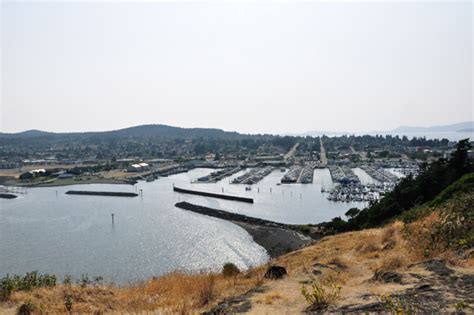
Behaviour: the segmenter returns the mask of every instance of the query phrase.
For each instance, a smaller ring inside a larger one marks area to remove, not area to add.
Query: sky
[[[400,1],[341,2],[337,1],[299,2],[207,2],[55,1],[1,1],[0,75],[0,132],[15,132],[32,129],[61,132],[110,130],[149,123],[188,127],[207,127],[247,133],[300,133],[310,131],[343,131],[358,132],[393,129],[400,125],[423,126],[439,125],[473,120],[473,5],[471,1],[420,2]]]

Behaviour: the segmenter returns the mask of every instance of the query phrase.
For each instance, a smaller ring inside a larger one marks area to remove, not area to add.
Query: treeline
[[[350,209],[346,214],[349,219],[345,221],[338,217],[326,224],[327,227],[339,232],[375,227],[386,223],[395,217],[414,207],[435,199],[442,191],[464,175],[469,173],[474,172],[474,163],[468,156],[468,151],[472,148],[468,138],[458,142],[456,146],[456,151],[452,155],[450,159],[440,159],[429,164],[422,164],[418,177],[407,176],[396,186],[394,190],[378,201],[361,210],[354,208]]]
[[[343,149],[348,150],[352,146],[357,150],[368,150],[379,149],[382,147],[399,147],[401,148],[412,147],[446,148],[449,144],[449,140],[445,139],[426,139],[426,137],[414,137],[410,139],[406,136],[399,137],[398,135],[393,136],[389,135],[381,136],[383,135],[367,135],[359,136],[351,135],[349,136],[345,135],[338,137],[331,137],[323,136],[323,140],[327,150],[335,151]]]

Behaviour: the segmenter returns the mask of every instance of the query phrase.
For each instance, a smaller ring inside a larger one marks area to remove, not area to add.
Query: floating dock
[[[254,203],[254,200],[251,198],[242,197],[238,196],[228,195],[214,193],[199,191],[192,190],[175,187],[172,189],[176,192],[190,194],[203,196],[208,197],[223,199],[237,201],[249,203]]]
[[[78,191],[70,190],[72,191],[67,191],[66,194],[71,195],[85,195],[100,196],[104,196],[123,197],[135,197],[140,196],[136,193],[128,192],[114,192],[94,191]]]

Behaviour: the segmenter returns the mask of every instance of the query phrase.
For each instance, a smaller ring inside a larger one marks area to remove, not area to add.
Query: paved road
[[[297,142],[284,157],[284,160],[285,162],[291,157],[295,154],[297,147],[298,149],[299,143]]]
[[[322,138],[320,138],[320,156],[321,164],[322,166],[326,166],[328,163],[328,162],[325,149],[323,143]]]

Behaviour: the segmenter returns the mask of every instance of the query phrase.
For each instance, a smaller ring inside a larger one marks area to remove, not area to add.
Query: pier
[[[318,164],[315,162],[309,162],[302,166],[300,165],[296,165],[292,166],[285,176],[281,179],[281,183],[289,184],[294,183],[309,184],[313,182],[313,175],[314,169]]]
[[[208,197],[223,199],[235,201],[237,201],[249,203],[254,203],[254,200],[251,198],[237,196],[220,194],[207,192],[199,191],[192,190],[175,187],[172,189],[176,192],[188,194],[198,195]]]
[[[270,166],[266,167],[264,167],[256,168],[252,169],[244,174],[236,178],[231,182],[234,184],[245,184],[250,185],[258,183],[260,181],[274,170],[274,168]]]
[[[394,175],[392,173],[388,172],[382,168],[377,168],[372,166],[366,165],[361,165],[360,168],[367,172],[369,176],[382,183],[385,182],[390,183],[394,183],[398,182],[398,178]]]
[[[210,174],[199,178],[194,182],[197,183],[215,183],[238,172],[242,169],[240,167],[236,167],[234,168],[227,168],[213,172]]]
[[[68,191],[64,194],[73,195],[83,195],[102,196],[125,197],[135,197],[140,196],[136,193],[126,192],[114,192],[94,191],[80,191],[70,190],[72,191]]]

